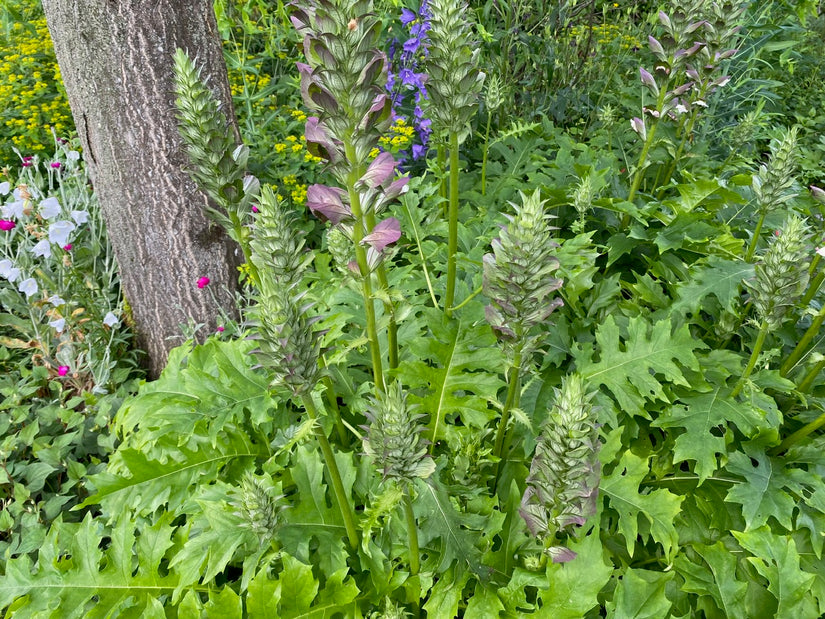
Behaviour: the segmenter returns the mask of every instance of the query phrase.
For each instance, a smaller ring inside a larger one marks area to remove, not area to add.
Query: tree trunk
[[[196,60],[229,114],[234,135],[238,139],[222,51],[211,0],[42,0],[72,112],[119,267],[125,296],[132,309],[139,346],[148,353],[149,374],[155,378],[164,366],[170,349],[183,341],[180,325],[192,321],[206,324],[205,334],[213,333],[221,309],[232,317],[236,312],[233,292],[238,288],[236,267],[241,263],[240,250],[219,228],[209,223],[203,208],[208,199],[185,174],[186,154],[176,128],[172,56],[178,46]],[[205,276],[212,282],[201,290],[196,283]]]

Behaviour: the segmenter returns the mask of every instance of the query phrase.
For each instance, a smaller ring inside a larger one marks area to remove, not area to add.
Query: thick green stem
[[[458,231],[458,210],[459,152],[458,133],[450,132],[450,186],[448,220],[449,226],[447,266],[447,285],[444,305],[446,315],[451,317],[455,290],[457,241]]]
[[[499,458],[496,475],[493,488],[497,486],[500,476],[503,470],[505,458],[507,454],[506,446],[509,445],[511,438],[508,431],[509,419],[512,409],[518,407],[519,403],[521,387],[521,362],[522,353],[520,348],[515,352],[513,361],[508,378],[508,391],[505,403],[499,421],[494,446],[494,455]]]
[[[404,496],[403,500],[406,519],[408,538],[410,571],[413,576],[418,575],[420,568],[420,556],[417,529],[409,488],[404,488]]]
[[[348,497],[343,485],[338,467],[328,439],[318,419],[318,414],[311,394],[304,394],[301,398],[301,402],[310,418],[315,422],[315,434],[320,446],[327,468],[328,473],[333,485],[333,489],[344,523],[350,547],[354,550],[358,549],[359,543],[358,533],[355,524],[354,514]]]
[[[731,398],[735,398],[739,394],[745,383],[751,374],[756,364],[759,355],[763,347],[769,328],[768,323],[763,320],[747,366],[742,376],[731,394]]]
[[[760,212],[760,217],[752,237],[745,259],[746,262],[751,262],[753,258],[762,228],[764,224],[764,220],[767,213],[767,208],[762,208]]]
[[[825,318],[825,306],[818,313],[807,330],[792,352],[780,367],[780,375],[785,377],[801,357],[810,343],[817,334]]]
[[[784,439],[781,444],[770,451],[770,455],[777,455],[784,452],[804,438],[825,425],[825,413],[822,413],[821,415]]]
[[[489,146],[489,137],[491,125],[491,121],[492,113],[488,108],[487,121],[485,135],[483,155],[481,171],[481,192],[482,196],[486,195],[486,174]]]
[[[361,278],[362,294],[364,299],[367,333],[367,337],[369,342],[374,381],[376,390],[383,391],[385,387],[383,375],[383,367],[377,330],[375,310],[371,282],[371,274],[367,259],[366,252],[362,244],[366,222],[360,201],[360,195],[354,186],[361,175],[361,170],[354,168],[349,174],[347,180],[347,189],[351,210],[355,221],[352,227],[352,233],[355,255]],[[346,158],[350,161],[356,160],[354,147],[346,140],[345,145]]]
[[[818,362],[814,366],[808,373],[799,385],[797,389],[800,393],[808,393],[816,379],[825,366],[825,357]]]

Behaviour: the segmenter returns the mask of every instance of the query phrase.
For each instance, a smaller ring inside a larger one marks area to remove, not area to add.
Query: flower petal
[[[386,246],[397,241],[401,236],[400,222],[393,216],[382,221],[375,226],[372,232],[362,239],[362,243],[369,244],[378,252],[382,252]]]
[[[346,192],[342,189],[319,184],[314,184],[307,188],[307,205],[313,214],[324,221],[328,221],[334,225],[339,223],[352,215],[350,207],[343,202]]]

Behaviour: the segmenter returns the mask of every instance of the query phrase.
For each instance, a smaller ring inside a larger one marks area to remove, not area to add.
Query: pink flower
[[[17,224],[13,221],[9,220],[0,220],[0,230],[7,231],[9,231],[13,229],[16,225]]]
[[[204,288],[210,283],[210,279],[207,277],[200,277],[197,282],[197,286],[200,290]]]
[[[71,243],[69,243],[63,246],[63,250],[68,251],[70,251],[72,248],[73,247]]]
[[[59,366],[58,371],[58,375],[62,377],[67,375],[69,371],[69,366]]]
[[[253,213],[258,213],[259,211],[258,207],[256,205],[252,205],[251,209]]]
[[[218,326],[217,328],[217,332],[220,333],[224,332],[225,328],[222,326]]]
[[[25,168],[26,167],[31,167],[33,164],[31,160],[24,160],[21,165]]]
[[[49,165],[54,169],[58,169],[61,167],[61,163],[59,162],[53,162]]]

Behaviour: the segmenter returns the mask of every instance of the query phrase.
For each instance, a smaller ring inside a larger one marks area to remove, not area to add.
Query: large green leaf
[[[578,619],[585,616],[592,609],[599,606],[598,594],[610,579],[613,569],[604,559],[604,550],[597,530],[568,546],[577,554],[575,559],[566,563],[553,563],[547,567],[548,588],[539,590],[543,614],[554,619]]]
[[[715,296],[723,308],[731,312],[734,308],[733,302],[739,298],[742,282],[754,276],[754,268],[752,264],[742,261],[724,259],[717,256],[709,256],[705,262],[693,265],[690,270],[690,276],[687,281],[676,288],[677,299],[670,307],[670,313],[687,313],[696,314],[704,299],[711,295]]]
[[[116,616],[128,610],[128,616],[155,617],[158,606],[157,596],[171,593],[178,583],[177,575],[159,567],[172,544],[173,529],[165,517],[152,526],[142,526],[136,540],[134,522],[128,517],[121,518],[114,529],[107,530],[88,513],[78,528],[55,523],[44,541],[35,566],[26,554],[6,561],[5,575],[0,578],[0,609],[14,603],[9,613],[24,616],[50,616],[51,609],[59,607],[63,618]],[[106,549],[102,549],[104,536],[111,536],[111,541]]]
[[[465,426],[483,427],[494,416],[488,403],[497,401],[497,394],[503,383],[498,374],[504,370],[502,357],[491,330],[486,324],[471,325],[459,318],[445,321],[440,311],[431,309],[425,310],[432,334],[411,340],[409,347],[415,358],[402,363],[398,371],[399,378],[412,390],[424,388],[428,391],[424,397],[411,396],[410,400],[422,406],[421,412],[429,414],[430,418],[425,437],[433,443],[444,436],[444,422],[448,415],[459,414]]]
[[[751,437],[764,422],[765,413],[757,409],[748,401],[740,402],[730,397],[731,388],[717,387],[711,392],[681,397],[680,402],[667,408],[651,425],[664,428],[682,428],[686,430],[676,437],[673,455],[673,464],[688,460],[696,461],[694,471],[698,475],[700,483],[713,474],[717,467],[717,455],[727,453],[727,446],[731,436],[726,436],[725,431],[729,423],[733,423],[746,437]]]
[[[256,359],[250,353],[255,347],[254,342],[247,340],[225,341],[210,339],[187,354],[188,348],[182,347],[174,350],[170,356],[170,361],[159,379],[143,385],[138,395],[127,402],[117,414],[116,423],[118,430],[126,435],[127,444],[151,454],[158,454],[152,449],[158,438],[173,434],[183,444],[193,435],[207,435],[213,447],[217,444],[220,431],[229,423],[243,423],[250,419],[255,425],[269,421],[278,407],[269,393],[269,382],[265,375],[252,369]]]
[[[735,485],[728,491],[725,501],[741,504],[747,529],[754,529],[766,524],[771,517],[787,529],[793,529],[792,518],[797,502],[795,496],[804,495],[803,490],[808,481],[808,474],[800,469],[784,467],[785,462],[779,458],[771,458],[761,450],[749,449],[747,453],[735,452],[730,455],[727,470],[744,478],[743,482]]]
[[[745,532],[734,531],[733,534],[742,546],[754,556],[748,558],[767,583],[767,588],[777,600],[778,606],[774,617],[791,619],[820,616],[810,589],[815,578],[813,574],[805,573],[800,567],[800,558],[793,537],[774,534],[767,525]]]
[[[604,385],[613,395],[625,413],[646,416],[645,402],[657,400],[669,401],[659,377],[674,384],[690,387],[680,366],[696,371],[701,368],[693,350],[707,347],[690,334],[686,324],[673,330],[669,320],[660,321],[652,326],[642,315],[630,318],[627,329],[627,337],[622,338],[614,318],[611,314],[597,330],[596,337],[600,361],[593,361],[593,351],[584,349],[580,344],[573,348],[573,352],[579,371],[591,386]]]
[[[456,561],[460,569],[468,568],[477,574],[481,573],[481,551],[475,547],[475,537],[470,530],[475,520],[468,515],[459,513],[453,505],[446,491],[434,476],[427,480],[416,480],[417,495],[415,506],[420,522],[420,543],[422,548],[430,547],[438,552],[438,558],[434,568],[437,573],[444,572]],[[440,540],[438,547],[432,547],[431,543],[436,540]]]
[[[721,613],[721,617],[732,617],[745,616],[745,599],[747,584],[737,578],[737,559],[721,541],[712,545],[696,544],[692,546],[700,561],[693,562],[684,554],[680,554],[675,561],[676,568],[685,581],[682,589],[688,592],[711,597]]]
[[[665,589],[668,583],[674,576],[674,572],[660,572],[638,569],[628,569],[624,574],[619,582],[611,602],[607,603],[607,618],[612,619],[661,619],[669,616],[669,611],[672,605],[665,595]]]
[[[642,458],[626,450],[612,472],[604,476],[600,484],[600,491],[607,497],[608,505],[619,514],[618,531],[624,537],[628,553],[633,556],[637,538],[640,532],[638,520],[641,515],[649,522],[649,537],[662,545],[667,559],[671,560],[677,548],[678,536],[674,523],[684,497],[678,496],[665,489],[659,489],[649,492],[640,492],[639,487],[649,472],[648,458]]]
[[[173,514],[190,498],[194,486],[213,481],[223,467],[230,463],[243,459],[266,459],[271,455],[267,446],[254,442],[239,430],[231,433],[224,431],[222,440],[213,447],[205,437],[201,440],[200,445],[177,447],[175,437],[168,437],[158,441],[166,456],[163,460],[150,459],[141,451],[134,449],[122,449],[117,452],[107,471],[91,477],[91,482],[97,489],[97,493],[88,499],[83,505],[101,504],[111,519],[130,510],[139,515],[151,513],[161,506]]]
[[[325,574],[333,574],[346,565],[347,557],[344,540],[345,534],[344,522],[334,496],[327,497],[327,486],[324,480],[324,465],[316,447],[310,445],[297,447],[290,471],[297,490],[297,504],[293,501],[294,507],[284,512],[285,523],[279,532],[279,539],[290,554],[308,564],[315,555],[316,546],[324,550],[316,555]],[[354,477],[352,463],[342,459],[337,459],[346,495],[350,497]]]

